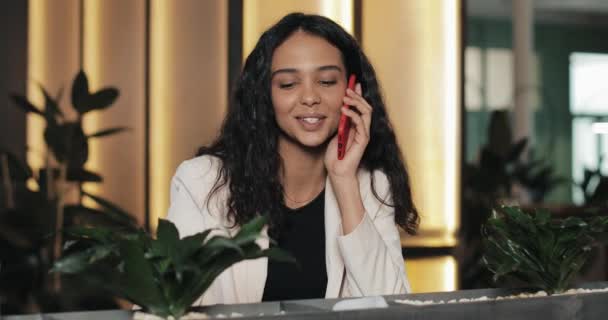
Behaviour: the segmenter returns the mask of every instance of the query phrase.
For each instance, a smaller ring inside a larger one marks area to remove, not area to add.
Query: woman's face
[[[308,147],[316,147],[321,145],[334,135],[337,129],[341,112],[342,100],[345,95],[346,85],[346,72],[339,49],[320,37],[299,31],[292,35],[274,51],[271,68],[271,95],[277,123],[283,132],[281,139],[288,139]]]

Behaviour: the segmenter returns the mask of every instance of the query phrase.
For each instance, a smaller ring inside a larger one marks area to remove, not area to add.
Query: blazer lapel
[[[326,252],[326,265],[328,281],[325,298],[334,298],[339,296],[344,272],[344,264],[339,251],[337,237],[341,235],[341,219],[337,201],[330,183],[329,178],[326,180],[325,191],[325,207],[324,212],[325,222]]]
[[[328,281],[325,298],[334,298],[339,296],[344,273],[344,264],[339,251],[337,239],[341,234],[341,218],[337,202],[328,177],[325,187],[325,202],[324,215],[325,221],[326,253],[326,265]],[[239,275],[235,277],[241,283],[247,284],[245,292],[235,292],[238,296],[237,300],[244,302],[260,302],[262,299],[267,276],[268,258],[258,258],[260,259],[250,260],[240,265],[237,271]],[[267,227],[263,231],[263,236],[257,240],[258,245],[263,249],[267,249],[269,245],[267,234]],[[235,287],[243,288],[243,287],[235,284]]]
[[[248,284],[245,288],[246,293],[242,300],[250,303],[262,301],[267,275],[268,263],[268,258],[264,257],[253,260],[248,260],[249,264],[244,267],[241,273],[242,275],[242,283]],[[267,227],[265,227],[262,232],[262,236],[256,240],[256,243],[264,250],[269,248],[269,241],[267,233]]]

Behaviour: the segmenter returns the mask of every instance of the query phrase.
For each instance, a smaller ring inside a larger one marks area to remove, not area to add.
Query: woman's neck
[[[325,147],[313,148],[307,148],[290,141],[279,138],[279,153],[282,159],[282,166],[280,176],[285,195],[286,193],[285,201],[288,207],[297,207],[313,199],[324,187],[327,174],[324,163],[324,159]]]

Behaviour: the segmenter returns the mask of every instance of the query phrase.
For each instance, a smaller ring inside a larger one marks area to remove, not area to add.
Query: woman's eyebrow
[[[336,71],[342,72],[342,68],[336,65],[326,65],[318,68],[316,69],[319,71],[334,70],[338,70]]]
[[[293,68],[283,68],[285,69],[280,69],[276,70],[271,73],[271,78],[273,78],[276,74],[283,73],[297,73],[298,71],[297,69]]]
[[[271,74],[271,78],[273,78],[276,74],[283,73],[288,73],[292,74],[298,72],[298,69],[294,68],[282,68],[284,69],[279,69],[272,72]],[[342,72],[342,68],[336,65],[326,65],[316,68],[317,72],[318,71],[337,70],[336,71]]]

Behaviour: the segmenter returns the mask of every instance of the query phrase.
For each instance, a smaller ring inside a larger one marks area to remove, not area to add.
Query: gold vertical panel
[[[454,0],[393,0],[373,1],[367,0],[363,2],[362,19],[364,49],[375,67],[385,95],[388,111],[409,169],[414,199],[421,216],[420,235],[415,237],[403,237],[403,246],[452,246],[456,244],[456,233],[459,226],[460,144],[461,135],[460,88],[460,43],[461,39],[460,12],[460,1]]]
[[[154,230],[158,219],[165,216],[168,208],[170,179],[179,163],[193,156],[199,146],[210,143],[215,137],[223,119],[227,103],[227,26],[227,1],[209,1],[187,0],[175,1],[151,0],[150,87],[150,191],[151,225]]]
[[[406,269],[413,293],[432,292],[453,291],[457,289],[457,263],[455,257],[447,256],[428,257],[411,259],[406,259]]]
[[[28,6],[28,53],[27,98],[40,108],[44,107],[44,99],[39,86],[44,86],[53,97],[63,88],[64,93],[68,92],[73,78],[79,68],[79,0],[59,0],[55,1],[39,0],[30,0]],[[29,164],[35,172],[45,165],[45,155],[46,149],[43,137],[45,121],[39,117],[31,114],[27,116],[27,144],[28,150],[27,159]],[[61,109],[69,119],[76,115],[69,106],[69,94],[64,94],[60,102]]]
[[[120,96],[109,109],[87,113],[84,118],[84,131],[88,134],[107,128],[121,126],[131,130],[116,135],[97,139],[90,139],[90,157],[87,165],[88,169],[101,174],[104,179],[103,183],[85,185],[85,189],[116,203],[135,216],[140,224],[144,224],[145,130],[145,49],[146,40],[145,27],[145,0],[88,0],[84,2],[83,15],[84,28],[83,33],[83,68],[88,75],[90,91],[95,91],[108,86],[116,87],[120,92]]]
[[[353,18],[353,0],[313,0],[309,1],[295,0],[248,0],[243,2],[243,57],[246,57],[253,49],[257,41],[263,32],[285,15],[292,12],[299,12],[319,14],[327,17],[335,21],[352,34],[354,29]]]

